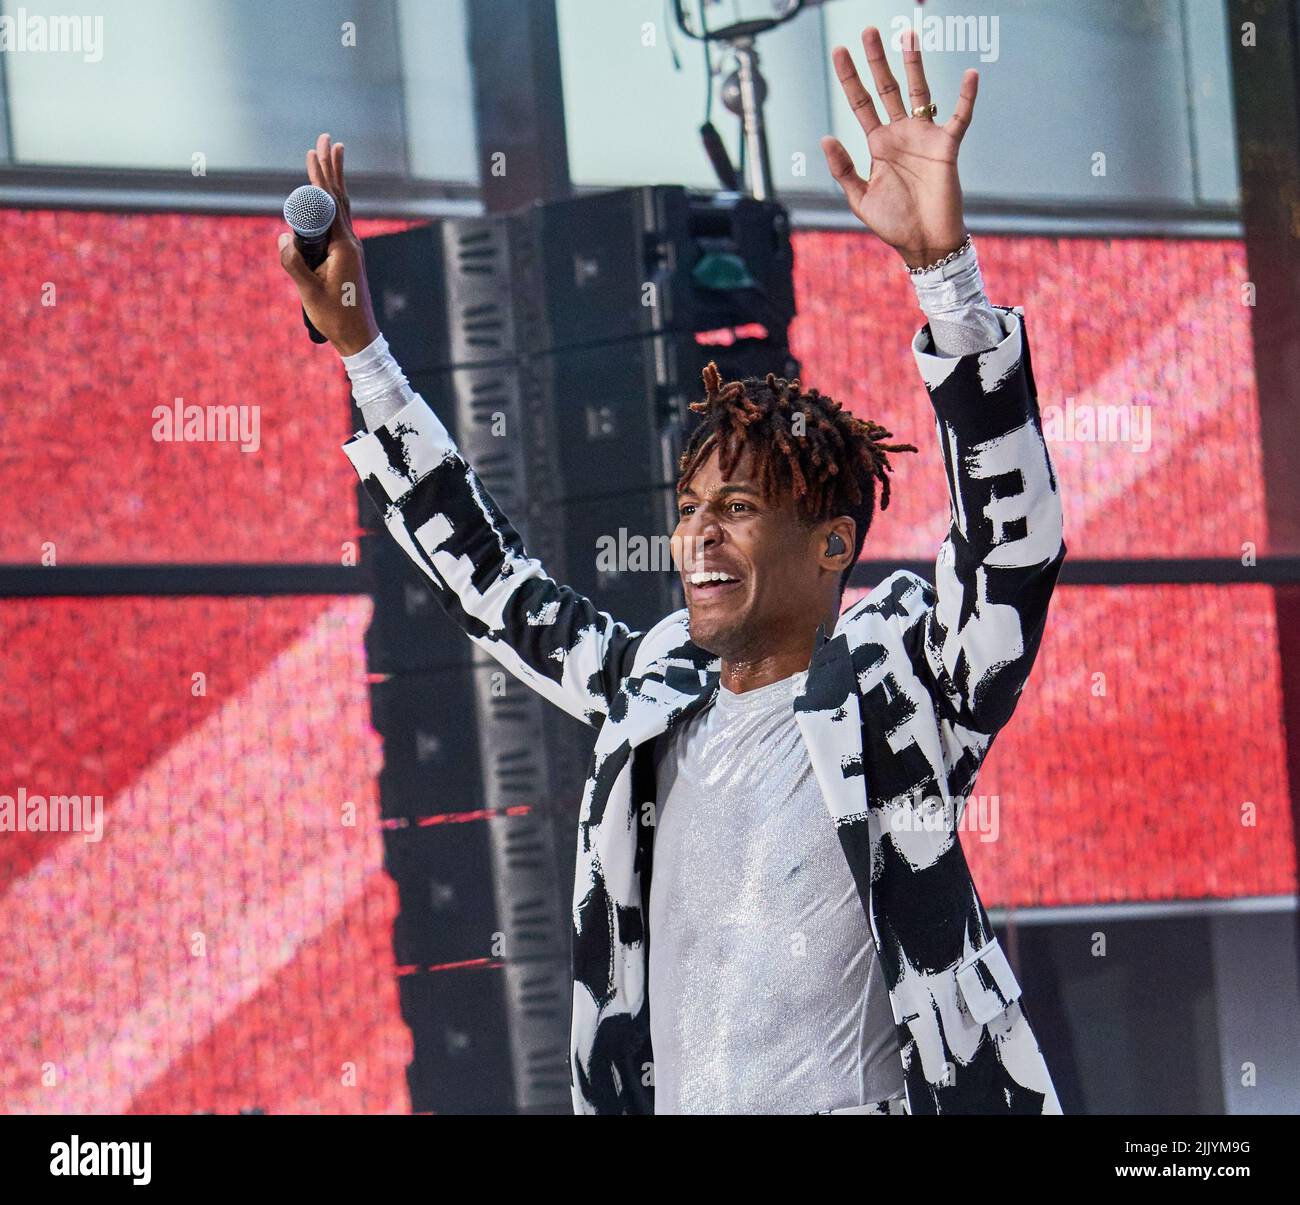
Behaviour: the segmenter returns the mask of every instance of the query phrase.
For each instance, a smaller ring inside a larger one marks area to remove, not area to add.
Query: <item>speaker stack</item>
[[[794,301],[788,214],[780,205],[731,194],[699,194],[671,185],[612,191],[529,207],[513,214],[451,219],[365,241],[375,316],[412,386],[438,414],[496,502],[552,578],[579,591],[636,631],[683,605],[666,547],[675,518],[676,461],[695,417],[688,404],[702,395],[701,370],[713,359],[725,379],[800,374],[787,342]],[[380,795],[387,868],[398,885],[400,910],[394,935],[402,1008],[415,1043],[408,1077],[414,1112],[568,1112],[571,913],[577,815],[593,742],[592,730],[541,700],[470,642],[446,615],[362,493],[362,560],[373,580],[375,610],[367,638],[373,721],[385,743]]]

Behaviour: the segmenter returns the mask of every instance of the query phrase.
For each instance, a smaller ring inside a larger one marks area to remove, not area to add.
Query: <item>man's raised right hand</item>
[[[331,145],[330,135],[322,132],[315,147],[306,154],[309,181],[333,195],[337,208],[326,259],[314,270],[307,266],[290,232],[279,237],[280,263],[296,284],[305,311],[315,327],[324,335],[341,355],[353,355],[370,345],[380,334],[373,312],[367,283],[362,246],[353,229],[344,178],[342,143]]]

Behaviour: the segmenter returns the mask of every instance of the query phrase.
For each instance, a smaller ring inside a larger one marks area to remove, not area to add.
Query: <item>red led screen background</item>
[[[0,1063],[0,1095],[5,1112],[238,1112],[410,1112],[404,1077],[411,1041],[399,1014],[391,936],[397,893],[382,867],[375,780],[382,761],[372,728],[362,643],[372,604],[366,598],[290,597],[270,599],[45,599],[0,601],[0,629],[8,661],[0,712],[0,758],[7,792],[101,794],[104,808],[101,840],[88,841],[83,833],[4,833],[0,922],[7,950],[0,973],[0,1013],[9,1036]]]
[[[155,215],[70,214],[0,210],[0,235],[12,258],[0,282],[0,326],[10,380],[21,384],[0,418],[0,477],[22,503],[0,514],[0,562],[38,564],[44,542],[54,541],[59,562],[339,562],[340,545],[353,534],[352,474],[338,448],[349,433],[338,357],[304,340],[291,284],[277,265],[275,219]],[[1268,552],[1248,306],[1241,304],[1245,252],[1237,242],[982,237],[978,249],[991,300],[1024,306],[1042,407],[1126,406],[1148,416],[1150,447],[1076,439],[1051,443],[1066,506],[1067,542],[1073,557],[1240,556],[1243,541]],[[805,232],[795,236],[798,307],[793,338],[808,381],[924,449],[933,438],[933,418],[907,346],[920,320],[909,280],[892,252],[857,233]],[[946,492],[936,456],[897,456],[895,499],[872,535],[871,556],[929,557],[946,532]],[[244,453],[236,443],[165,443],[152,440],[154,406],[173,406],[179,396],[189,405],[259,405],[260,449]],[[405,224],[362,223],[363,235]],[[52,284],[57,305],[41,304]]]
[[[1249,307],[1240,301],[1246,274],[1244,248],[1234,241],[1052,239],[980,236],[978,248],[986,290],[993,304],[1022,306],[1049,447],[1061,484],[1070,557],[1239,557],[1244,541],[1268,551]],[[795,236],[797,316],[792,339],[807,382],[922,449],[922,455],[895,455],[891,506],[873,526],[865,556],[930,558],[948,530],[947,492],[935,445],[934,418],[910,352],[909,343],[921,320],[910,281],[896,254],[871,238],[851,233],[807,232]],[[1081,416],[1103,406],[1128,408],[1130,442],[1088,440]],[[1055,440],[1046,424],[1053,407],[1068,439]],[[1143,414],[1149,426],[1149,448],[1137,437]]]
[[[363,598],[0,600],[6,688],[0,700],[0,790],[103,793],[105,837],[0,833],[0,925],[8,940],[0,1003],[10,1040],[0,1055],[0,1112],[408,1111],[409,1034],[399,1012],[391,943],[396,893],[383,869],[375,781],[382,755],[370,722],[362,641],[371,603]],[[9,269],[0,279],[0,328],[11,386],[0,416],[0,477],[13,504],[0,515],[0,562],[34,565],[52,540],[60,563],[338,563],[357,528],[355,476],[338,448],[349,433],[344,380],[334,353],[309,345],[274,250],[280,223],[270,219],[0,211]],[[1036,668],[1015,717],[992,748],[975,791],[998,798],[998,840],[962,836],[987,905],[998,907],[1280,894],[1296,890],[1273,593],[1268,586],[1060,587]],[[1024,306],[1041,404],[1146,406],[1152,435],[1147,449],[1079,439],[1051,443],[1065,501],[1069,557],[1239,556],[1244,541],[1268,549],[1243,251],[1238,243],[983,238],[978,243],[991,300]],[[872,529],[867,556],[932,559],[948,527],[948,509],[929,406],[907,348],[919,320],[909,282],[893,256],[860,234],[798,233],[796,345],[806,380],[923,448],[920,456],[897,456],[893,502]],[[180,396],[190,403],[259,405],[261,446],[155,443],[151,410]],[[192,673],[206,673],[206,694],[191,693]],[[339,822],[346,802],[356,804],[356,826]]]
[[[1263,585],[1163,585],[1159,586],[1058,586],[1052,598],[1046,632],[1028,685],[1009,724],[996,737],[974,788],[962,840],[983,899],[988,906],[1023,907],[1293,894],[1297,885],[1276,625],[1273,589]],[[990,820],[981,826],[971,810],[982,796]],[[848,606],[864,592],[845,592]]]
[[[0,562],[39,564],[43,542],[54,542],[59,563],[340,562],[342,544],[355,536],[355,474],[338,449],[349,435],[346,377],[332,348],[314,346],[305,335],[292,284],[279,266],[276,239],[285,226],[275,219],[0,211],[0,239],[14,254],[13,268],[0,276],[0,337],[5,340],[6,379],[20,384],[0,414],[0,478],[26,500],[0,517]],[[258,406],[258,450],[246,452],[235,442],[155,442],[155,406],[173,407],[178,396],[187,406]],[[358,222],[362,236],[407,227],[409,222]],[[55,305],[42,304],[52,285]]]

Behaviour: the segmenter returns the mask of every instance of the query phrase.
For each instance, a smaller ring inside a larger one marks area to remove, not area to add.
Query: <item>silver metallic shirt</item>
[[[664,742],[657,763],[656,823],[649,909],[649,991],[656,1113],[808,1113],[878,1100],[902,1093],[902,1066],[892,1013],[867,919],[795,718],[792,703],[807,676],[807,671],[740,695],[720,687],[716,699]]]

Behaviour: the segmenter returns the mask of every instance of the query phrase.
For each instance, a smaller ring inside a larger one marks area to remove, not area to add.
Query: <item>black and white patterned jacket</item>
[[[1021,991],[977,893],[956,830],[966,799],[994,736],[1011,717],[1035,657],[1065,548],[1057,483],[1043,435],[1021,309],[996,307],[1006,338],[989,351],[948,358],[932,355],[928,325],[917,332],[911,346],[932,402],[951,494],[951,528],[936,557],[935,584],[900,570],[843,613],[831,637],[821,636],[795,709],[812,765],[856,883],[881,960],[900,1041],[908,1113],[1060,1113],[1059,1101],[1019,996]],[[685,608],[638,634],[545,575],[424,401],[417,397],[374,432],[355,435],[343,446],[391,532],[428,578],[441,603],[472,639],[541,695],[599,730],[580,813],[573,907],[571,1079],[575,1112],[653,1113],[653,1084],[647,980],[647,924],[653,825],[642,823],[641,803],[654,800],[653,743],[701,709],[717,691],[721,662],[690,642]]]

